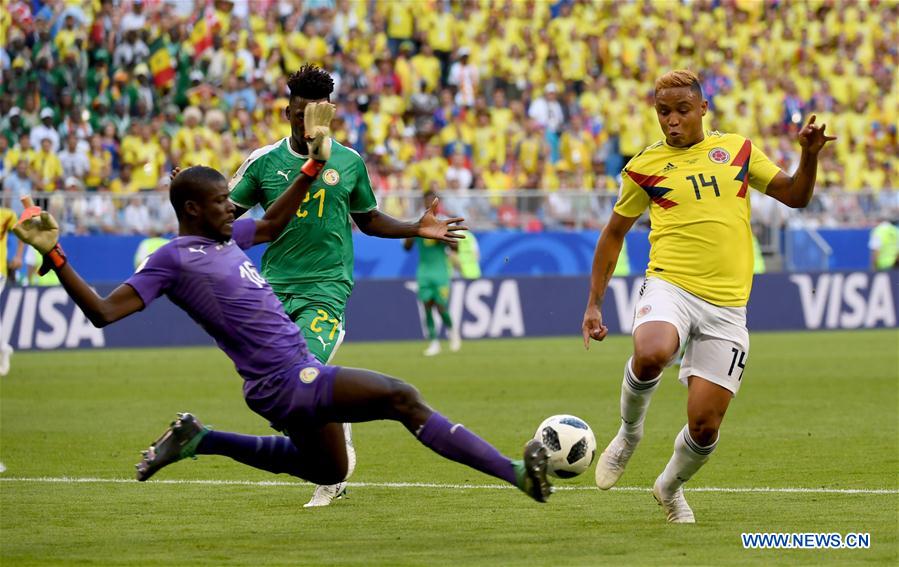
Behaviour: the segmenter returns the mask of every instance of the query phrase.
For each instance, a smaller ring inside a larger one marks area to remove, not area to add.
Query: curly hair
[[[698,94],[701,100],[703,95],[700,80],[698,76],[693,70],[682,69],[668,72],[658,78],[655,84],[655,89],[656,93],[660,90],[668,88],[672,88],[689,87]]]
[[[299,70],[289,76],[287,83],[290,91],[291,98],[295,97],[299,97],[311,100],[328,99],[334,88],[334,82],[330,75],[322,69],[312,64],[304,64]]]

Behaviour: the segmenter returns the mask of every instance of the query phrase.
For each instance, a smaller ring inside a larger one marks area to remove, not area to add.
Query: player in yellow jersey
[[[608,331],[602,322],[600,308],[626,233],[648,207],[652,226],[650,260],[633,319],[634,355],[626,362],[621,397],[621,428],[598,460],[595,483],[603,490],[615,485],[642,436],[645,413],[665,367],[675,358],[681,345],[687,344],[679,378],[688,388],[688,424],[676,435],[673,455],[652,490],[671,523],[694,523],[694,515],[683,495],[682,487],[708,459],[717,444],[719,427],[730,402],[739,389],[749,350],[745,308],[752,284],[753,256],[750,222],[750,186],[794,208],[807,206],[813,194],[819,150],[830,140],[813,115],[797,136],[801,149],[800,165],[792,177],[782,171],[745,137],[702,130],[708,105],[695,72],[680,70],[665,74],[655,83],[655,109],[665,139],[646,148],[625,166],[618,200],[596,246],[589,295],[582,326],[585,348],[591,339],[603,341]]]
[[[17,258],[7,262],[8,246],[8,234],[16,223],[17,219],[15,213],[11,209],[0,206],[0,294],[3,291],[7,278],[8,271],[14,272],[20,267],[20,263]],[[11,346],[5,342],[2,329],[0,327],[0,376],[6,376],[10,368],[10,360],[13,350]]]
[[[17,220],[15,213],[10,209],[5,207],[0,202],[0,295],[5,287],[8,270],[13,273],[19,266],[18,260],[11,260],[7,264],[7,237],[9,233],[15,225]],[[10,369],[10,359],[13,353],[12,347],[4,341],[2,326],[0,326],[0,376],[6,376]],[[0,461],[0,473],[6,472],[6,466]]]

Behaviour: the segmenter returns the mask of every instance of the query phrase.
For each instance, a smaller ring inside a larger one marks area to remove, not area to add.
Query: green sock
[[[428,338],[435,341],[436,337],[435,323],[432,311],[431,309],[426,309],[425,317],[428,334]]]
[[[190,458],[197,459],[196,452],[197,448],[202,440],[211,430],[211,426],[203,426],[201,432],[194,436],[182,449],[180,453],[180,459]]]
[[[516,484],[520,489],[525,490],[525,465],[523,460],[513,460],[511,461],[516,478]]]
[[[441,317],[442,320],[447,329],[451,329],[453,326],[452,320],[448,312],[449,311],[444,311],[440,313]]]

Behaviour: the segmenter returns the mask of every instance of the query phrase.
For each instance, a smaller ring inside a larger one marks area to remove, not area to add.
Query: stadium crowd
[[[171,167],[208,164],[231,176],[251,151],[286,136],[286,77],[304,62],[318,63],[334,75],[339,112],[333,127],[336,139],[365,156],[373,185],[385,211],[407,217],[421,206],[404,196],[437,189],[458,212],[500,226],[533,230],[565,226],[580,207],[576,199],[559,198],[572,189],[589,200],[589,211],[608,210],[618,186],[617,175],[628,159],[662,136],[650,103],[654,78],[666,69],[686,67],[699,71],[710,106],[707,127],[747,135],[788,172],[799,159],[794,134],[812,112],[839,137],[832,154],[822,161],[817,199],[803,218],[822,225],[874,224],[876,211],[899,211],[899,140],[899,4],[895,0],[772,2],[745,0],[650,1],[534,0],[305,0],[35,0],[9,2],[0,15],[0,151],[4,194],[14,207],[23,192],[55,192],[50,201],[70,232],[168,233],[176,225],[166,201]],[[480,201],[464,198],[478,188],[496,192]]]

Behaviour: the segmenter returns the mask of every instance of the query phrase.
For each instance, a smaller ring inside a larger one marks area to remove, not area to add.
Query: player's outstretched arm
[[[262,219],[256,221],[256,228],[254,243],[268,242],[276,239],[295,215],[307,194],[308,190],[324,163],[317,164],[315,160],[309,159],[287,190],[282,193],[268,209]]]
[[[801,149],[800,163],[795,173],[791,177],[781,171],[770,181],[765,193],[792,208],[802,208],[808,205],[813,195],[818,163],[818,154],[827,142],[836,140],[836,137],[825,135],[825,123],[819,126],[815,124],[816,116],[812,115],[807,123],[798,134],[798,138]]]
[[[588,300],[582,324],[582,331],[585,349],[589,349],[589,343],[590,339],[602,341],[608,333],[608,328],[602,323],[601,308],[607,287],[616,266],[625,236],[639,217],[625,217],[613,211],[608,223],[604,228],[597,243],[592,266]]]
[[[128,285],[119,285],[109,296],[102,298],[83,280],[69,263],[58,242],[59,230],[56,220],[48,213],[33,205],[27,196],[22,198],[25,210],[13,231],[20,240],[32,246],[41,253],[44,259],[39,272],[42,275],[51,269],[55,270],[60,281],[66,291],[89,319],[97,327],[102,327],[143,309],[143,302],[134,289]]]
[[[461,232],[469,229],[460,223],[464,222],[464,217],[455,217],[447,219],[439,219],[436,214],[439,199],[434,199],[431,205],[417,222],[403,221],[395,218],[376,209],[362,213],[351,213],[352,218],[361,231],[367,235],[385,238],[404,238],[419,237],[448,242],[454,242],[465,237]]]
[[[268,209],[263,218],[256,222],[255,243],[268,242],[277,238],[295,215],[313,182],[318,176],[331,154],[330,123],[337,107],[327,102],[307,103],[304,112],[305,135],[310,157],[302,167],[298,176],[291,185]]]

